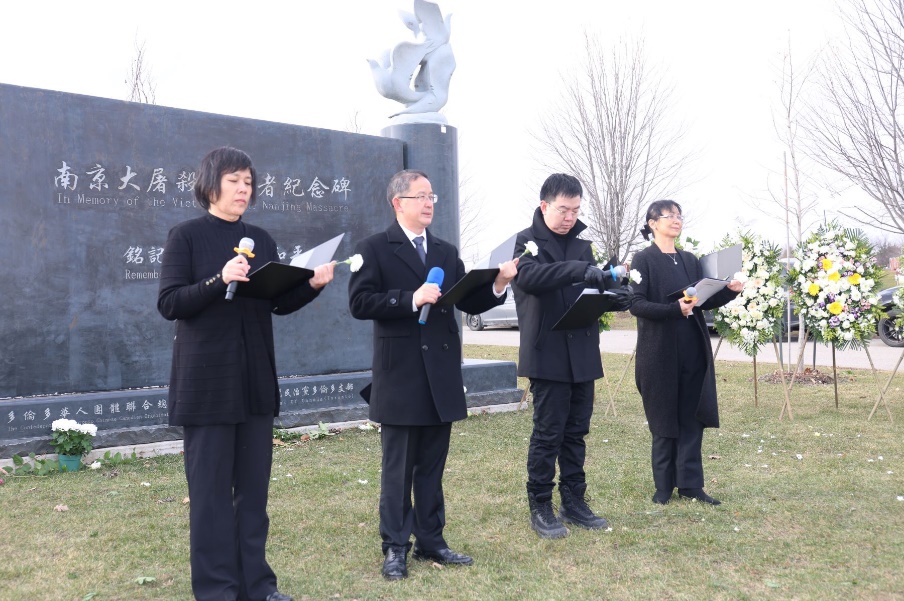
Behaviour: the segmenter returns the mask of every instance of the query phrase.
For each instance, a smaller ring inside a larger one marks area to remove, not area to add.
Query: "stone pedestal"
[[[438,195],[438,201],[434,208],[434,220],[429,229],[440,238],[457,246],[460,244],[459,189],[457,129],[446,124],[426,123],[389,125],[380,132],[382,136],[404,141],[403,160],[406,169],[417,169],[426,173],[431,183],[434,193]]]

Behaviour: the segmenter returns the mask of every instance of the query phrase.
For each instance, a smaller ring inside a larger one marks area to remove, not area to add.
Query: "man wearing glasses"
[[[385,231],[360,241],[355,252],[363,257],[363,266],[350,276],[349,304],[352,317],[373,321],[373,383],[361,392],[369,404],[369,419],[381,424],[382,462],[379,514],[384,560],[382,574],[389,581],[408,577],[407,558],[412,533],[415,538],[413,558],[444,564],[471,565],[472,557],[451,550],[443,537],[445,518],[442,477],[449,446],[452,422],[464,419],[467,413],[461,370],[461,344],[453,307],[433,307],[423,324],[418,323],[422,306],[435,304],[466,272],[455,246],[434,236],[428,228],[433,218],[433,206],[438,200],[425,173],[408,169],[392,176],[386,194],[397,220]],[[478,314],[505,301],[505,289],[517,272],[517,259],[502,264],[493,284],[480,286],[455,305],[466,314]],[[425,283],[431,268],[443,269],[443,284]]]
[[[530,525],[541,538],[563,538],[569,533],[563,522],[587,529],[605,529],[608,522],[594,513],[587,504],[585,471],[585,437],[588,432],[593,409],[594,381],[603,376],[597,323],[583,329],[551,330],[586,287],[620,292],[614,310],[624,311],[630,307],[632,296],[629,288],[622,288],[623,279],[612,275],[608,268],[596,268],[590,241],[579,239],[577,235],[587,227],[579,219],[583,187],[574,176],[553,173],[543,184],[540,193],[540,205],[535,211],[532,225],[517,235],[514,257],[521,256],[531,241],[537,245],[536,255],[527,254],[521,260],[513,286],[520,331],[518,375],[529,378],[534,407],[534,426],[529,445],[527,464],[527,491],[530,510]],[[553,512],[552,501],[557,461],[559,468],[559,489],[561,500],[558,516]]]

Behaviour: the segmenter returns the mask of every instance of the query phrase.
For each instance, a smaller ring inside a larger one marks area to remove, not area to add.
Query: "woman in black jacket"
[[[248,282],[247,273],[271,261],[278,261],[277,245],[267,232],[242,220],[243,213],[255,200],[255,171],[248,154],[234,148],[219,148],[209,153],[202,161],[194,190],[195,198],[208,213],[177,225],[169,233],[163,255],[157,307],[163,318],[176,321],[168,405],[170,425],[183,427],[185,468],[190,498],[190,554],[192,589],[196,600],[292,601],[278,590],[276,577],[264,558],[269,521],[266,511],[272,457],[272,431],[280,400],[275,363],[271,314],[290,314],[313,300],[333,277],[333,264],[318,266],[312,279],[276,298],[265,300],[236,296],[230,303],[225,299],[230,282]],[[242,238],[251,238],[253,249],[247,256],[238,252]]]
[[[685,289],[702,278],[701,264],[692,253],[676,249],[675,242],[682,232],[683,220],[680,205],[672,200],[658,200],[648,207],[646,225],[640,230],[646,239],[653,235],[653,244],[634,255],[631,266],[641,274],[641,281],[634,286],[635,299],[629,311],[637,317],[636,385],[641,395],[652,439],[652,466],[655,489],[653,503],[668,504],[676,486],[680,496],[716,505],[721,503],[705,493],[702,460],[702,440],[704,427],[719,427],[718,411],[711,344],[702,311],[726,305],[742,289],[743,283],[733,279],[727,287],[698,306],[696,299],[669,301],[668,295]]]

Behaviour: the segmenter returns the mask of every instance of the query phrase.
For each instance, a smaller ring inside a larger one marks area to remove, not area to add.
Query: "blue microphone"
[[[605,269],[615,282],[620,279],[625,277],[627,273],[624,265],[614,265],[607,270]]]
[[[432,267],[428,273],[427,279],[425,283],[431,284],[431,283],[441,287],[444,279],[444,272],[442,268],[438,267]],[[420,315],[418,321],[419,325],[425,325],[432,305],[428,303],[421,307]]]

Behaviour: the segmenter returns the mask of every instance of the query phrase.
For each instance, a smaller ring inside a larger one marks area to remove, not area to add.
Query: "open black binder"
[[[453,285],[448,291],[444,293],[435,304],[438,306],[452,306],[468,295],[477,288],[483,285],[487,286],[494,281],[500,270],[498,268],[480,269],[473,269],[467,273],[464,277]]]
[[[250,274],[248,282],[239,282],[235,294],[246,297],[261,299],[272,299],[311,279],[314,274],[313,270],[302,267],[270,261]]]
[[[729,282],[733,275],[742,269],[742,244],[737,244],[727,248],[707,254],[699,259],[704,277],[680,290],[670,293],[667,297],[671,302],[683,298],[685,289],[693,285],[697,291],[698,305],[703,303],[724,288]]]
[[[584,290],[577,300],[565,313],[552,328],[552,330],[563,330],[585,328],[595,324],[602,314],[612,309],[616,295],[607,291],[601,293],[594,289],[589,288]]]
[[[696,296],[698,300],[698,305],[702,304],[707,300],[727,286],[729,281],[725,280],[708,278],[704,278],[692,284],[696,289]],[[666,297],[671,301],[676,301],[684,297],[684,293],[687,287],[671,293]]]

